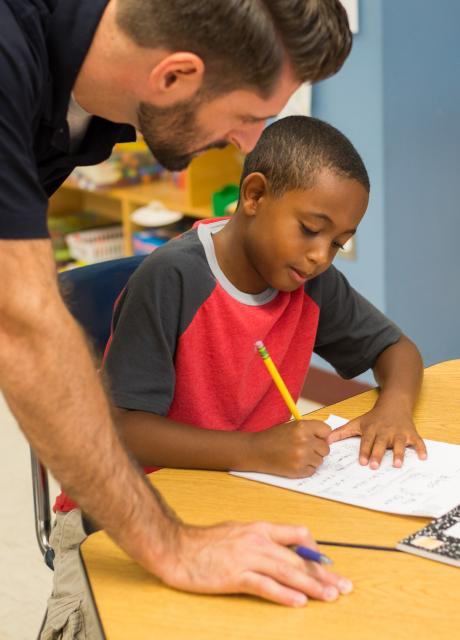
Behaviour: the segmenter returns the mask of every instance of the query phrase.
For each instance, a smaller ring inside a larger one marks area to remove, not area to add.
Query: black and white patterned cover
[[[460,568],[460,537],[454,537],[444,532],[457,524],[460,528],[460,504],[458,506],[433,521],[425,527],[403,539],[396,546],[397,549],[456,566]],[[443,544],[435,549],[426,549],[416,545],[414,541],[424,536],[435,538]]]

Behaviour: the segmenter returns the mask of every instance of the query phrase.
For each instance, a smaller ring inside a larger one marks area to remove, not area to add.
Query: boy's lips
[[[306,282],[310,277],[311,279],[311,275],[305,273],[291,266],[290,269],[291,273],[296,281],[300,283]]]

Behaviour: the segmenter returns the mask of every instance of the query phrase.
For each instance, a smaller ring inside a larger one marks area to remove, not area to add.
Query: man
[[[134,139],[134,127],[139,128],[158,160],[170,169],[184,169],[193,156],[207,148],[233,143],[247,153],[254,146],[267,118],[278,112],[301,82],[319,80],[339,70],[352,44],[345,13],[337,0],[89,0],[0,0],[0,262],[3,282],[0,294],[0,386],[30,444],[68,493],[134,560],[175,588],[199,592],[247,592],[290,606],[304,605],[307,595],[329,601],[352,588],[349,582],[318,567],[309,567],[285,546],[294,544],[313,545],[313,541],[306,528],[280,525],[226,523],[204,529],[183,524],[161,499],[126,455],[112,422],[109,407],[83,336],[60,299],[46,221],[47,200],[76,165],[95,164],[108,157],[114,142]]]

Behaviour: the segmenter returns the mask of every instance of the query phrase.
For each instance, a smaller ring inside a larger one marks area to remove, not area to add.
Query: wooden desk
[[[335,568],[352,579],[355,585],[355,592],[333,604],[312,602],[303,610],[291,610],[247,596],[207,596],[186,594],[169,589],[138,566],[113,544],[102,531],[88,538],[82,546],[82,556],[108,640],[145,640],[158,637],[166,640],[249,639],[278,640],[286,638],[345,639],[454,640],[460,627],[460,603],[459,574],[456,568],[401,553],[330,547],[322,547],[335,561]],[[306,523],[318,539],[391,545],[428,520],[383,514],[295,493],[215,472],[164,470],[152,475],[154,484],[183,519],[198,524],[206,524],[228,519],[249,520],[262,519],[277,522]],[[426,370],[422,394],[415,412],[415,420],[423,436],[460,444],[460,360],[435,365]],[[372,407],[377,392],[370,391],[309,415],[323,419],[331,412],[351,419]]]

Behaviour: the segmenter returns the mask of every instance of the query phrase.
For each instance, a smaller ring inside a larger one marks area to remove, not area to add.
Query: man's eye
[[[335,246],[338,250],[339,249],[343,250],[344,248],[344,244],[339,244],[341,243],[335,241],[333,242],[334,248]]]

